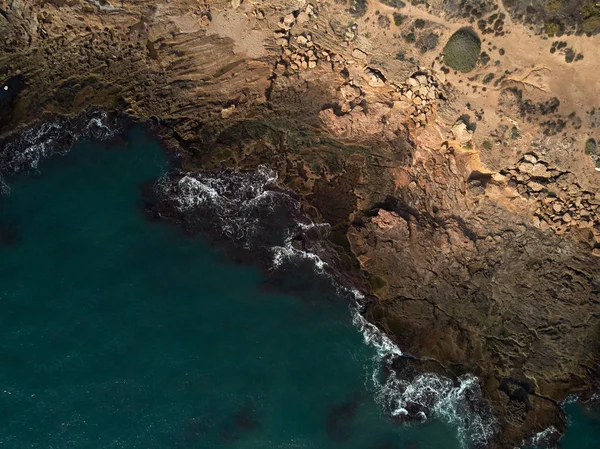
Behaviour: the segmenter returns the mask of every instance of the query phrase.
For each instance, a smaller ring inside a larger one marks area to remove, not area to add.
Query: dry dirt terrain
[[[380,0],[87,0],[0,0],[0,84],[10,87],[0,105],[0,160],[11,160],[4,144],[24,129],[52,116],[77,116],[96,108],[149,124],[169,148],[180,154],[183,170],[231,167],[251,170],[264,163],[278,172],[281,181],[300,195],[304,209],[315,221],[332,225],[328,240],[341,274],[371,298],[364,315],[392,338],[418,369],[436,371],[455,378],[466,373],[476,374],[499,427],[488,447],[509,448],[552,426],[562,433],[566,423],[559,404],[569,395],[595,392],[600,373],[600,161],[595,144],[600,139],[599,8],[594,1],[528,0]],[[453,33],[464,29],[482,43],[470,71],[454,70],[446,45]]]

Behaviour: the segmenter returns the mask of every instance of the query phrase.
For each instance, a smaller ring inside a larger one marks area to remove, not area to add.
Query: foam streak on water
[[[284,268],[285,263],[299,259],[312,260],[317,273],[328,276],[324,269],[327,264],[318,254],[320,247],[318,243],[307,250],[299,248],[292,243],[299,234],[306,235],[312,232],[328,231],[328,226],[315,224],[300,212],[300,203],[284,190],[275,190],[278,175],[266,167],[260,167],[256,172],[223,171],[164,176],[159,183],[159,190],[181,213],[202,216],[207,207],[217,213],[213,223],[217,231],[248,249],[258,249],[258,245],[268,244],[273,255],[272,270]],[[472,375],[463,375],[455,381],[445,377],[429,373],[420,374],[410,379],[400,378],[393,366],[395,361],[404,355],[390,338],[365,319],[360,312],[365,299],[357,290],[349,290],[339,286],[340,293],[350,296],[353,304],[351,308],[353,324],[363,335],[365,343],[375,349],[370,379],[377,400],[387,412],[396,417],[424,420],[435,417],[456,427],[462,446],[485,447],[493,434],[496,423],[488,410],[481,407],[481,393],[478,378]],[[266,232],[265,223],[279,223],[283,225],[283,229],[278,236],[265,242],[262,233]],[[282,205],[292,220],[282,220]]]

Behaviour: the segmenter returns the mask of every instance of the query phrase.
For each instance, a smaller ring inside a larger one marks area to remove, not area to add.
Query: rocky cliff
[[[595,390],[599,372],[600,208],[596,147],[600,117],[597,69],[598,38],[575,32],[558,38],[543,27],[523,25],[532,18],[518,14],[520,4],[511,1],[507,11],[501,2],[335,0],[327,2],[299,0],[174,0],[168,1],[0,0],[0,80],[6,88],[0,100],[0,138],[5,142],[25,128],[53,116],[75,116],[95,108],[150,123],[169,148],[179,152],[184,170],[232,167],[251,169],[265,163],[277,171],[282,182],[300,195],[304,209],[315,221],[331,223],[330,242],[342,271],[373,298],[364,315],[395,340],[417,368],[454,376],[475,373],[500,427],[490,446],[511,448],[551,425],[560,431],[566,428],[559,403],[569,395]],[[444,59],[444,45],[453,33],[464,28],[477,35],[482,48],[470,73],[453,70]],[[575,18],[564,26],[577,27]]]

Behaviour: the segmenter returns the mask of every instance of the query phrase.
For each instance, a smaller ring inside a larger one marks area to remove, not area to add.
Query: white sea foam
[[[6,195],[10,194],[10,186],[7,184],[2,175],[0,175],[0,195]]]
[[[428,410],[431,416],[455,426],[462,446],[485,447],[495,432],[496,423],[491,414],[480,415],[469,409],[471,400],[481,398],[481,393],[478,378],[469,374],[459,377],[457,382],[437,374],[423,373],[411,379],[400,379],[393,367],[395,359],[403,356],[401,350],[392,342],[390,338],[362,316],[360,312],[360,305],[364,298],[357,290],[351,291],[356,299],[356,306],[352,309],[353,323],[362,334],[366,344],[372,346],[376,352],[372,360],[373,364],[370,379],[375,389],[376,399],[388,412],[397,417],[407,417],[409,409],[418,408]],[[417,417],[423,421],[429,418],[424,411],[417,411]],[[383,367],[389,374],[382,380],[381,371]]]
[[[236,171],[187,173],[175,180],[169,180],[168,176],[163,177],[159,183],[159,188],[173,203],[180,212],[192,212],[207,207],[216,215],[216,228],[222,234],[236,241],[246,248],[250,248],[253,242],[264,229],[261,225],[266,221],[271,220],[277,206],[282,205],[295,212],[299,211],[301,205],[286,192],[274,189],[278,178],[276,172],[264,166],[260,166],[256,172],[242,172]],[[293,245],[294,236],[330,225],[309,223],[301,223],[293,221],[288,228],[282,230],[283,234],[277,238],[273,237],[270,247],[272,254],[272,268],[276,269],[286,262],[301,259],[311,260],[318,271],[322,272],[327,264],[315,253],[297,248]]]
[[[105,112],[96,112],[91,115],[85,127],[80,130],[81,124],[77,119],[57,119],[50,121],[45,121],[24,130],[17,139],[7,143],[0,154],[0,173],[10,174],[29,169],[34,170],[38,169],[41,161],[55,154],[63,154],[69,151],[72,145],[81,138],[93,138],[97,140],[104,140],[113,136],[118,131],[107,126],[108,118]]]
[[[557,442],[560,434],[554,426],[551,426],[546,429],[538,433],[529,439],[522,442],[521,448],[529,448],[536,449],[542,447],[548,447],[548,443],[553,440]],[[513,449],[519,449],[518,447]]]
[[[325,269],[327,264],[323,259],[313,252],[299,249],[293,245],[293,236],[299,232],[309,232],[313,230],[324,229],[329,230],[329,224],[316,224],[311,222],[307,224],[303,223],[296,223],[294,227],[288,231],[287,235],[284,242],[280,247],[276,245],[270,248],[273,254],[272,269],[275,270],[281,267],[284,263],[299,259],[309,260],[313,262],[315,270],[321,274],[325,274]]]
[[[397,417],[406,417],[412,409],[414,417],[424,421],[433,417],[454,425],[463,446],[484,447],[494,433],[496,423],[489,413],[478,414],[472,407],[472,401],[482,399],[478,378],[472,375],[463,375],[455,381],[445,377],[429,373],[420,374],[411,379],[399,378],[393,366],[395,361],[404,355],[389,337],[364,318],[360,311],[366,299],[356,290],[349,290],[336,284],[341,293],[349,294],[353,300],[351,312],[354,326],[363,336],[365,343],[375,350],[370,368],[370,382],[375,391],[376,399],[386,411]],[[222,234],[232,238],[245,246],[262,231],[261,220],[273,220],[277,203],[282,203],[295,212],[299,212],[300,204],[284,191],[272,190],[277,181],[276,173],[265,167],[261,167],[255,172],[188,173],[170,180],[166,176],[160,183],[161,189],[180,212],[189,212],[208,206],[217,214],[216,226]],[[290,261],[311,260],[317,272],[329,276],[325,270],[327,264],[318,254],[318,248],[309,250],[300,249],[292,243],[296,235],[304,233],[327,231],[329,225],[313,223],[305,217],[300,221],[293,222],[280,238],[279,243],[272,243],[273,264],[272,269],[277,270]],[[387,376],[381,376],[384,369]]]

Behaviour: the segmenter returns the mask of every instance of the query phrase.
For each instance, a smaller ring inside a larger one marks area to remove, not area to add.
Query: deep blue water
[[[236,264],[200,237],[187,237],[177,228],[165,222],[149,221],[142,211],[142,184],[156,180],[166,168],[165,156],[158,144],[136,128],[128,137],[129,145],[111,146],[99,143],[79,143],[67,154],[42,162],[38,173],[9,177],[10,194],[0,197],[0,448],[119,448],[136,449],[207,448],[424,449],[460,447],[454,427],[435,420],[427,424],[400,427],[383,414],[370,379],[375,352],[353,325],[347,302],[324,296],[307,301],[293,296],[270,293],[263,289],[265,274],[256,267]],[[564,448],[600,448],[599,416],[572,406],[573,423],[564,441]]]

